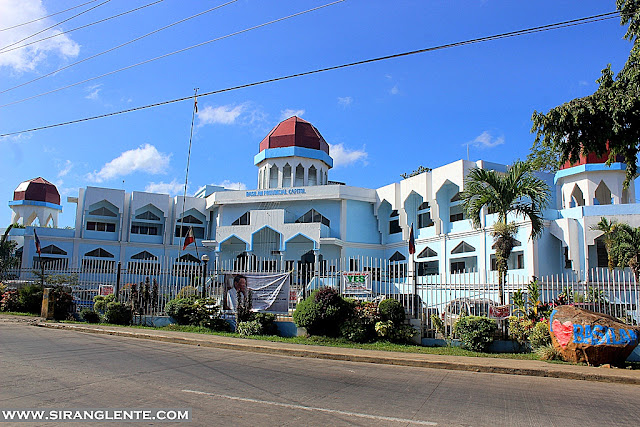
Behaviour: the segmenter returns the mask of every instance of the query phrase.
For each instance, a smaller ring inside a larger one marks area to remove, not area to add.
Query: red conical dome
[[[260,143],[260,152],[266,149],[272,148],[289,147],[300,147],[321,150],[329,155],[329,146],[316,128],[310,123],[295,116],[293,116],[279,123]]]
[[[29,201],[47,202],[53,204],[60,205],[60,195],[55,185],[49,182],[42,177],[38,177],[21,183],[15,190],[13,200],[16,201],[22,200]]]

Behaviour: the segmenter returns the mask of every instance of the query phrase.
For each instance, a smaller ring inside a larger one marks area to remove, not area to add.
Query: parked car
[[[498,305],[492,300],[485,298],[457,298],[447,303],[441,315],[443,322],[447,325],[453,326],[458,319],[463,315],[470,315],[490,317],[495,317],[496,308]]]

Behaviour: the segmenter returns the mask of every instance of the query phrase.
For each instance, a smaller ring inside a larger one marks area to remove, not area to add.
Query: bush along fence
[[[124,266],[113,260],[84,260],[80,268],[69,268],[65,260],[50,262],[36,268],[9,271],[3,280],[0,310],[39,312],[39,304],[34,303],[43,286],[58,288],[70,296],[65,310],[79,313],[83,311],[91,318],[90,310],[114,320],[131,317],[141,322],[144,317],[170,314],[177,321],[182,309],[191,310],[192,324],[199,323],[202,317],[216,318],[229,308],[229,292],[233,287],[233,277],[245,275],[249,287],[266,277],[286,277],[278,287],[280,303],[276,309],[265,310],[272,314],[268,319],[247,317],[238,321],[255,323],[243,326],[247,331],[258,326],[268,329],[271,317],[290,320],[297,306],[305,307],[307,297],[322,295],[330,289],[347,301],[353,314],[343,320],[344,332],[325,325],[335,337],[341,334],[360,337],[384,335],[385,323],[393,320],[380,318],[378,303],[385,299],[397,301],[408,318],[419,320],[423,337],[448,337],[457,332],[455,326],[459,319],[467,315],[493,319],[499,327],[495,337],[507,337],[509,317],[534,318],[554,305],[568,304],[611,315],[629,324],[640,324],[640,290],[634,276],[627,271],[596,269],[581,275],[572,274],[534,279],[510,272],[503,289],[505,305],[499,305],[501,297],[495,272],[480,273],[475,271],[435,274],[419,262],[412,266],[399,254],[391,259],[361,258],[325,260],[319,255],[311,255],[304,261],[287,261],[276,255],[270,258],[260,258],[243,253],[232,259],[212,261],[210,265],[172,259],[129,262]],[[203,308],[193,308],[191,302],[203,299]],[[253,308],[265,311],[262,305]],[[185,300],[180,306],[175,300]],[[202,311],[211,310],[207,316]],[[316,327],[312,321],[311,332]]]

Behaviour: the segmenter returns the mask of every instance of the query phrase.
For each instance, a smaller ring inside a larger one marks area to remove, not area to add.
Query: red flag
[[[40,241],[37,235],[35,228],[34,229],[34,233],[35,241],[36,251],[40,257],[41,254],[41,248]]]
[[[195,242],[195,238],[194,236],[192,227],[189,227],[189,229],[187,235],[186,234],[182,250],[184,250],[186,249],[188,245]]]
[[[409,239],[409,254],[414,254],[416,250],[415,247],[415,240],[414,235],[413,224],[412,222],[411,227]]]

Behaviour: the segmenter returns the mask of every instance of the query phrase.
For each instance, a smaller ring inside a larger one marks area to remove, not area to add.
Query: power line
[[[11,47],[37,35],[49,30],[63,23],[73,19],[88,12],[101,6],[111,1],[112,0],[105,0],[105,1],[97,5],[83,11],[64,20],[60,22],[46,28],[26,37],[8,45],[0,48],[0,50],[5,50],[6,48]]]
[[[25,44],[19,46],[15,46],[9,49],[1,49],[0,54],[23,48],[36,43],[76,31],[82,29],[107,21],[113,19],[120,17],[125,15],[145,8],[162,2],[165,0],[157,0],[157,1],[120,13],[88,24],[65,31],[54,34]]]
[[[0,29],[0,31],[4,31],[12,29],[39,21],[56,15],[61,14],[66,12],[86,5],[97,1],[99,0],[92,0],[87,2],[86,2],[76,6],[57,12],[26,22],[8,27]]]
[[[231,4],[238,0],[233,0],[228,2],[180,20],[167,25],[158,29],[106,50],[70,64],[51,72],[10,88],[0,91],[0,94],[8,92],[15,89],[32,83],[60,72],[61,71],[69,68],[97,57],[116,50],[120,48],[133,43],[154,34],[202,15]]]
[[[201,98],[208,96],[266,84],[324,72],[387,60],[445,49],[524,35],[564,28],[596,22],[614,18],[620,14],[616,11],[607,13],[551,24],[478,38],[431,47],[399,53],[327,67],[268,79],[202,93],[197,96]],[[64,126],[118,115],[166,105],[193,99],[194,95],[164,101],[109,113],[23,130],[4,134],[0,134],[0,138],[30,132]]]
[[[42,93],[1,105],[0,108],[20,103],[82,84],[123,71],[183,52],[214,42],[228,38],[291,18],[314,11],[346,1],[347,0],[337,0],[337,1],[300,12],[248,28],[194,45],[134,64],[96,76],[74,83]]]

